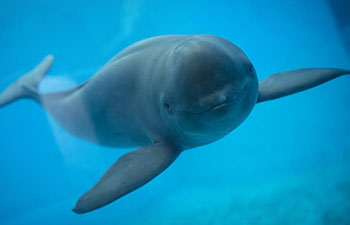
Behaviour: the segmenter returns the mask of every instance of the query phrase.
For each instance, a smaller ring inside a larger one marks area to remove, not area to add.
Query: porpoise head
[[[171,68],[162,86],[159,103],[162,116],[169,124],[173,128],[189,134],[198,135],[206,138],[215,140],[227,134],[238,126],[249,114],[253,108],[257,100],[258,88],[257,76],[252,64],[246,56],[238,47],[231,43],[222,39],[203,36],[205,37],[191,38],[180,43],[172,49],[168,59],[168,68]]]

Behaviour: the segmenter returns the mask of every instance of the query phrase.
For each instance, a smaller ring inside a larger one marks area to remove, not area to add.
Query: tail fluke
[[[39,102],[39,95],[37,91],[38,86],[40,82],[46,74],[50,68],[52,64],[54,59],[53,55],[48,55],[32,70],[21,77],[16,81],[7,87],[0,95],[0,108],[19,99],[25,98],[29,98]]]

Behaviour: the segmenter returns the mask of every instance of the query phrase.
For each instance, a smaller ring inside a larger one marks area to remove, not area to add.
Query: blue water
[[[310,225],[350,225],[350,76],[345,76],[313,89],[277,100],[257,105],[247,120],[237,129],[222,140],[209,145],[184,152],[171,167],[145,186],[108,206],[84,215],[75,215],[71,210],[79,196],[89,189],[116,159],[132,149],[113,149],[100,147],[75,138],[64,131],[37,105],[30,101],[20,101],[0,110],[0,225],[39,224],[61,225],[66,224],[124,224],[153,224],[226,224],[274,225],[287,224]],[[296,0],[198,1],[130,0],[124,1],[0,0],[0,90],[37,64],[47,53],[55,54],[55,61],[47,79],[40,85],[42,90],[62,89],[87,79],[116,53],[133,42],[156,35],[173,34],[194,34],[201,33],[217,35],[232,41],[243,49],[255,66],[260,80],[273,73],[305,67],[323,67],[350,68],[350,3],[345,0]]]

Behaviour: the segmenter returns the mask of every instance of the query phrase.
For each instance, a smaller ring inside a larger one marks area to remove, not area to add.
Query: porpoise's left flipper
[[[257,102],[261,102],[275,99],[296,93],[316,86],[338,77],[343,75],[350,74],[350,70],[334,69],[325,69],[301,69],[282,73],[278,73],[268,77],[264,80],[259,83],[259,94]]]
[[[147,146],[126,154],[119,158],[105,173],[97,184],[79,199],[73,211],[77,213],[85,213],[101,207],[108,204],[117,199],[142,186],[158,175],[170,165],[177,157],[180,151],[168,144],[156,143],[149,146]]]

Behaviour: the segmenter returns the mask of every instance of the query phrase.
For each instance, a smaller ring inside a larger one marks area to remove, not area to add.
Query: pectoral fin
[[[126,154],[121,157],[109,168],[96,185],[81,197],[78,201],[73,211],[77,213],[84,213],[99,208],[116,200],[136,189],[142,186],[158,175],[164,170],[177,158],[179,151],[175,148],[166,144],[156,143],[152,145],[147,146]]]
[[[302,69],[281,73],[275,74],[267,78],[259,83],[259,94],[257,102],[261,102],[278,98],[293,94],[316,86],[338,77],[342,75],[350,74],[350,70],[334,69],[328,69]]]

